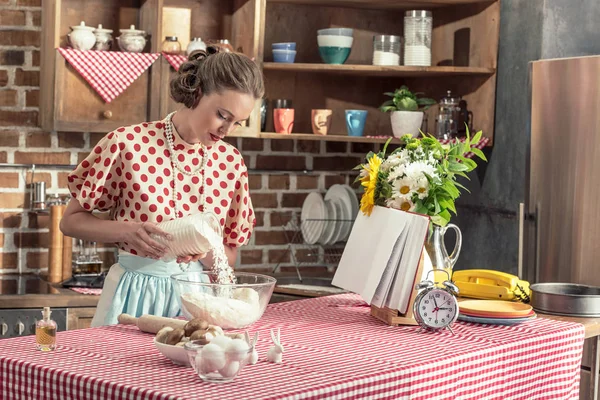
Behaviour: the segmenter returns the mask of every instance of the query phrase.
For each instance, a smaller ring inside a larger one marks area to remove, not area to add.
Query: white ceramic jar
[[[110,50],[113,40],[112,36],[113,30],[103,28],[102,24],[99,24],[97,28],[93,31],[96,39],[96,42],[94,48],[95,50],[106,51]]]
[[[186,54],[189,56],[193,51],[200,50],[206,50],[207,47],[205,42],[203,42],[201,38],[197,37],[191,40],[188,45],[186,49]]]
[[[146,45],[146,35],[145,31],[141,30],[136,30],[134,25],[130,25],[130,29],[120,29],[121,35],[117,39],[119,46],[122,51],[131,52],[142,52]]]
[[[95,46],[96,38],[93,32],[95,28],[88,26],[86,26],[84,21],[82,21],[79,26],[72,26],[70,27],[72,31],[67,35],[70,45],[75,49],[84,51],[92,49]]]

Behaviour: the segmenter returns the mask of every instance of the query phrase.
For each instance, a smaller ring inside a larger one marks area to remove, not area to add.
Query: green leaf
[[[449,219],[446,219],[444,218],[440,215],[435,215],[430,217],[433,224],[440,226],[445,226],[449,223]]]
[[[482,135],[482,131],[481,130],[476,133],[471,142],[473,144],[478,144],[481,139]]]
[[[471,150],[470,151],[481,159],[487,162],[488,161],[485,155],[480,149],[476,148],[471,148]]]
[[[451,161],[449,164],[448,169],[452,172],[467,171],[469,168],[465,165],[461,163],[453,162]]]

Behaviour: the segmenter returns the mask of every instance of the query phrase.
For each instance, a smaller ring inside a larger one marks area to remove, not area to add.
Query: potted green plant
[[[410,134],[414,137],[418,136],[423,119],[423,110],[436,103],[434,99],[418,97],[423,93],[412,93],[407,86],[403,85],[393,92],[386,92],[385,95],[392,97],[392,99],[385,102],[380,106],[380,110],[384,112],[391,112],[391,123],[394,136],[399,138],[406,134]]]

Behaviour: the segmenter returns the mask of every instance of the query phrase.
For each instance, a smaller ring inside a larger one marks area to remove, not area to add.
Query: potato
[[[168,326],[159,330],[156,335],[156,341],[160,343],[166,343],[167,337],[170,332],[174,330],[172,327],[168,327]]]
[[[190,337],[195,331],[200,330],[206,330],[209,326],[207,322],[203,320],[199,319],[194,319],[190,321],[184,326],[185,336]]]
[[[185,333],[184,329],[179,328],[173,330],[169,332],[165,343],[171,345],[175,345],[181,341],[185,334]]]

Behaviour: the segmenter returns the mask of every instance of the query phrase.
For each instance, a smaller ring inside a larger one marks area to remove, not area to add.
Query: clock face
[[[451,294],[444,290],[435,288],[425,293],[418,300],[415,309],[423,323],[428,327],[433,328],[444,328],[452,323],[457,315],[457,303],[455,298]]]

